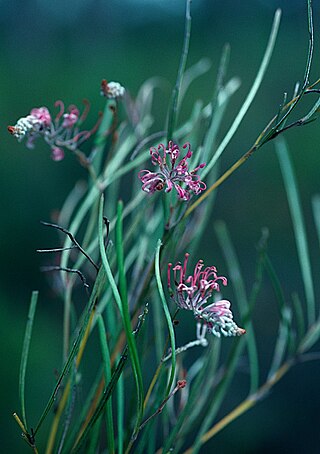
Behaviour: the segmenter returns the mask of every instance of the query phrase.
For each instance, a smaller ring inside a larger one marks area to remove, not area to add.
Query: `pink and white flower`
[[[212,296],[213,292],[220,292],[220,284],[227,286],[227,279],[222,276],[218,276],[217,270],[214,266],[204,267],[203,261],[199,260],[195,266],[194,271],[192,275],[187,275],[187,267],[189,256],[186,252],[183,266],[179,261],[174,267],[170,262],[168,265],[168,287],[170,292],[176,303],[180,308],[192,311],[196,319],[204,324],[207,330],[219,338],[222,334],[225,336],[239,336],[244,334],[245,330],[237,326],[233,319],[233,315],[231,309],[231,303],[227,300],[222,299],[208,304],[208,299]],[[175,291],[172,290],[171,283],[171,279],[172,273]]]
[[[101,83],[101,95],[106,97],[109,99],[116,99],[121,98],[123,97],[125,93],[125,89],[120,83],[112,81],[108,83],[104,78]]]
[[[8,130],[13,136],[17,138],[19,142],[25,138],[27,139],[26,146],[33,149],[35,141],[41,136],[51,148],[51,156],[53,160],[58,161],[62,160],[64,156],[64,149],[68,149],[74,151],[97,130],[100,123],[100,118],[91,130],[81,130],[80,126],[87,116],[90,107],[88,101],[84,101],[85,107],[81,115],[79,110],[75,105],[70,105],[66,113],[63,101],[56,101],[55,106],[59,108],[59,111],[53,119],[47,107],[33,108],[28,116],[20,118],[17,122],[15,126],[8,126]]]
[[[153,165],[159,167],[159,172],[152,172],[148,170],[141,170],[138,175],[143,184],[142,190],[148,193],[152,194],[157,191],[165,190],[165,192],[170,192],[175,189],[180,199],[186,201],[190,199],[191,193],[197,195],[206,189],[206,184],[202,182],[197,174],[198,170],[203,168],[206,164],[202,163],[189,172],[189,165],[188,160],[192,157],[191,144],[186,142],[183,146],[187,151],[184,157],[179,162],[179,157],[181,153],[179,146],[170,141],[167,149],[163,144],[159,144],[157,148],[154,147],[150,148],[151,161]]]

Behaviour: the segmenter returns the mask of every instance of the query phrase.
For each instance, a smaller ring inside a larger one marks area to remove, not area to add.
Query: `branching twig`
[[[156,416],[162,412],[162,411],[169,399],[175,395],[177,391],[185,387],[186,385],[186,380],[179,380],[176,386],[164,400],[160,405],[158,409],[143,422],[139,427],[137,432],[136,432],[134,437],[132,441],[135,441],[137,437],[139,432],[146,426],[146,424]]]
[[[62,252],[66,250],[77,249],[78,249],[78,247],[74,245],[75,246],[67,247],[62,247],[46,249],[37,249],[36,252],[41,253],[61,252]]]
[[[40,268],[40,270],[45,272],[58,271],[63,271],[78,274],[78,275],[83,283],[84,287],[88,290],[89,286],[86,281],[86,279],[82,272],[80,270],[76,269],[69,268],[65,267],[57,266],[44,266]]]
[[[71,241],[79,250],[89,261],[95,268],[97,272],[99,271],[99,267],[98,266],[93,260],[85,251],[78,242],[70,231],[56,224],[55,224],[42,221],[40,222],[45,226],[53,227],[54,228],[64,233],[69,237]]]

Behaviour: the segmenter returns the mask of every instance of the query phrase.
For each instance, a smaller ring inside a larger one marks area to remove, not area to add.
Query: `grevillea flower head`
[[[192,157],[191,144],[186,142],[182,147],[187,150],[184,156],[179,160],[181,153],[179,146],[170,141],[167,149],[163,144],[159,144],[157,148],[154,147],[150,148],[151,161],[153,165],[159,167],[158,172],[152,172],[148,170],[141,170],[138,175],[143,184],[142,190],[148,193],[152,194],[157,191],[165,190],[165,192],[169,192],[174,188],[177,192],[178,196],[181,200],[188,201],[193,192],[196,196],[206,189],[206,184],[202,182],[197,174],[198,170],[203,168],[207,164],[203,163],[192,170],[189,170],[189,165],[188,160]]]
[[[196,319],[204,324],[209,332],[218,337],[222,334],[225,336],[239,336],[244,334],[245,330],[237,326],[233,319],[233,315],[230,308],[231,304],[228,300],[221,300],[209,303],[208,299],[212,296],[213,292],[220,292],[220,284],[227,286],[227,279],[222,276],[218,276],[217,270],[214,266],[204,267],[203,261],[199,260],[195,266],[194,271],[192,275],[187,275],[187,269],[189,254],[185,254],[185,259],[183,265],[179,262],[174,267],[170,262],[168,266],[168,284],[169,290],[176,303],[180,308],[192,311]],[[173,273],[173,281],[175,288],[173,291],[171,284],[171,277]]]
[[[115,99],[123,97],[125,93],[125,89],[120,83],[111,81],[112,82],[108,82],[104,79],[101,83],[101,95],[106,97],[109,99]]]
[[[18,120],[15,126],[9,126],[8,130],[13,136],[17,138],[19,142],[26,138],[26,146],[33,149],[35,140],[42,137],[51,149],[51,156],[53,160],[58,161],[62,160],[64,156],[64,148],[74,151],[96,131],[100,123],[100,118],[91,130],[81,130],[80,126],[86,118],[90,108],[88,101],[84,101],[85,107],[81,115],[79,110],[75,105],[70,105],[66,112],[63,101],[57,101],[54,106],[59,108],[59,111],[53,119],[47,107],[33,108],[29,115]]]

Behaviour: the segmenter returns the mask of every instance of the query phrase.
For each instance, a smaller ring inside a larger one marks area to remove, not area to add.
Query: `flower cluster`
[[[188,201],[192,192],[197,195],[206,189],[205,183],[201,181],[197,171],[205,166],[204,162],[189,172],[188,161],[192,155],[190,143],[185,143],[183,146],[187,151],[184,157],[178,160],[181,153],[179,146],[170,141],[167,149],[163,144],[159,144],[157,148],[153,147],[150,149],[151,161],[153,165],[159,167],[159,172],[152,172],[148,170],[141,170],[138,175],[143,184],[142,190],[152,194],[165,188],[165,192],[169,192],[174,188],[177,192],[178,196],[181,200]],[[185,187],[181,186],[184,183]]]
[[[226,300],[221,300],[208,304],[208,300],[214,291],[220,292],[220,283],[227,286],[227,278],[217,275],[217,271],[214,266],[204,267],[203,261],[199,260],[194,269],[193,275],[187,275],[187,267],[189,254],[185,254],[185,259],[183,265],[179,262],[173,268],[170,262],[168,266],[168,287],[177,304],[180,308],[192,311],[196,319],[205,324],[207,330],[217,337],[223,336],[239,336],[244,334],[245,330],[237,326],[233,319],[233,315],[230,309],[231,303]],[[171,277],[172,271],[175,288],[175,293],[171,287]]]
[[[125,89],[120,83],[116,82],[110,82],[108,83],[104,78],[101,83],[101,95],[106,97],[109,99],[115,99],[123,97],[125,93]]]
[[[48,143],[51,149],[51,156],[53,160],[58,161],[64,159],[64,148],[74,151],[97,130],[100,120],[96,124],[91,130],[80,130],[80,126],[86,118],[89,110],[89,105],[88,101],[84,101],[85,107],[81,115],[78,108],[74,105],[70,105],[66,112],[63,101],[57,101],[54,106],[60,109],[54,119],[52,117],[47,107],[41,107],[32,109],[29,115],[18,120],[15,126],[8,126],[8,131],[20,141],[27,138],[26,146],[33,149],[35,140],[41,137]]]

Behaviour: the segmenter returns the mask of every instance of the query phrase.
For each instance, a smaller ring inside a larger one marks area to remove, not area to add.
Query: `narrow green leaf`
[[[116,389],[117,401],[117,445],[118,443],[117,450],[118,454],[123,454],[124,432],[124,380],[122,374],[119,378]]]
[[[313,214],[315,223],[316,229],[319,245],[320,247],[320,194],[317,194],[313,196],[312,201]]]
[[[303,311],[302,304],[297,293],[293,293],[292,298],[295,317],[295,319],[297,330],[297,341],[300,343],[305,333],[305,324]]]
[[[281,284],[274,268],[267,254],[265,254],[264,257],[264,266],[269,276],[276,298],[279,310],[279,314],[281,315],[285,307],[285,300],[281,285]]]
[[[164,336],[165,336],[163,320],[163,315],[161,307],[159,304],[154,304],[153,313],[154,333],[156,333],[154,341],[155,341],[155,349],[156,353],[157,361],[161,361],[161,359],[163,355],[163,351],[165,343],[165,339]]]
[[[180,452],[179,445],[188,434],[194,429],[195,421],[201,420],[201,410],[206,407],[205,403],[210,401],[210,397],[212,394],[212,381],[216,375],[218,366],[221,346],[221,339],[215,338],[211,341],[211,345],[204,356],[203,364],[193,382],[187,381],[187,385],[190,389],[188,399],[183,409],[180,413],[169,435],[165,441],[163,449],[163,452],[167,453],[170,449],[175,448],[176,452]]]
[[[192,448],[193,450],[193,454],[197,454],[202,444],[201,437],[208,429],[212,424],[222,404],[234,376],[239,359],[245,345],[245,340],[244,337],[236,339],[233,345],[227,361],[223,366],[226,373],[215,389],[214,394],[215,398],[211,400],[209,405],[203,418],[203,421],[199,430],[194,444]],[[245,319],[249,317],[254,306],[260,290],[262,282],[262,266],[261,261],[263,257],[264,248],[260,253],[260,257],[258,261],[256,272],[256,279],[253,286],[249,300],[250,302],[249,309],[251,310],[245,315]]]
[[[179,100],[178,104],[180,105],[184,98],[192,82],[202,75],[209,71],[211,67],[211,63],[209,59],[207,58],[203,58],[200,60],[185,71],[183,79],[181,84]]]
[[[111,366],[110,355],[106,336],[106,332],[104,323],[102,315],[98,314],[97,318],[99,330],[99,334],[102,353],[104,367],[105,381],[110,383],[111,377]],[[109,399],[106,405],[106,417],[107,439],[108,451],[112,454],[114,454],[115,450],[114,429],[113,423],[112,404],[112,399]]]
[[[234,376],[239,359],[245,345],[244,337],[242,337],[235,340],[232,350],[226,363],[224,368],[225,372],[224,376],[215,389],[214,395],[214,399],[212,399],[205,415],[202,421],[196,437],[196,439],[192,447],[192,453],[197,454],[201,448],[202,442],[201,438],[204,433],[209,429],[222,404],[228,389]]]
[[[25,381],[28,358],[33,325],[36,308],[38,296],[38,291],[33,291],[32,294],[29,308],[28,317],[23,344],[21,360],[20,366],[19,381],[19,395],[20,399],[21,407],[22,420],[26,429],[27,429],[27,423],[25,405]]]
[[[307,351],[317,342],[320,337],[320,322],[317,322],[311,326],[307,332],[301,343],[299,347],[299,353],[303,353]]]
[[[88,414],[89,410],[96,395],[98,387],[99,387],[103,376],[103,368],[101,367],[98,372],[90,389],[86,396],[86,398],[82,406],[81,411],[77,416],[76,420],[73,421],[71,434],[68,436],[67,441],[63,449],[63,454],[69,454],[74,443],[77,435],[79,432]]]
[[[128,357],[128,345],[126,345],[122,352],[122,353],[114,370],[113,370],[110,382],[106,386],[100,400],[95,410],[90,419],[87,423],[83,431],[78,436],[70,452],[73,453],[79,451],[84,443],[87,439],[89,434],[104,410],[106,404],[112,395],[119,379],[122,373]],[[136,328],[133,333],[136,336],[139,332],[145,320],[145,318],[148,312],[146,307],[144,311],[139,317],[138,322]],[[101,214],[102,217],[102,211]]]
[[[163,288],[161,279],[160,266],[160,256],[161,240],[158,240],[155,259],[155,274],[160,298],[166,319],[167,324],[169,333],[171,350],[172,351],[171,364],[171,370],[166,393],[169,396],[175,375],[176,361],[175,342],[175,338],[174,329],[169,309],[167,303]]]
[[[241,273],[241,268],[236,253],[226,226],[222,221],[214,223],[214,226],[220,245],[228,266],[229,273],[237,300],[239,309],[242,319],[245,319],[249,311],[248,297],[247,297],[245,289],[244,280]],[[257,390],[259,383],[259,369],[258,356],[254,332],[253,324],[251,320],[248,320],[245,328],[247,332],[245,336],[248,346],[250,369],[250,378],[251,382],[250,387],[250,394],[255,392]]]
[[[102,422],[102,416],[100,416],[100,417],[93,428],[92,431],[90,439],[86,453],[87,454],[95,454],[100,451],[99,450],[99,444],[100,434]]]
[[[136,432],[141,422],[143,414],[143,385],[141,369],[135,341],[133,336],[127,299],[123,252],[122,243],[122,212],[123,208],[121,203],[118,204],[118,213],[116,229],[116,244],[118,264],[122,294],[121,297],[112,273],[106,253],[104,244],[103,225],[103,206],[104,198],[102,194],[100,202],[99,225],[99,241],[101,258],[108,279],[113,292],[114,297],[119,309],[122,319],[127,339],[137,391],[137,419],[135,424],[134,433]]]
[[[102,163],[104,147],[105,147],[107,140],[108,136],[105,132],[110,130],[113,120],[114,116],[113,111],[114,110],[109,107],[114,106],[114,100],[107,100],[103,113],[102,119],[96,135],[95,136],[92,164],[97,174],[99,175],[101,171],[101,167]]]
[[[312,275],[310,258],[309,255],[305,225],[296,180],[287,145],[283,137],[278,137],[275,143],[276,150],[282,173],[292,220],[301,272],[305,291],[307,305],[308,319],[308,324],[310,327],[315,320],[315,299]]]
[[[119,281],[121,297],[123,322],[128,344],[137,393],[137,415],[132,438],[134,439],[142,420],[144,408],[143,407],[144,395],[142,373],[136,344],[132,330],[129,309],[124,261],[123,240],[123,205],[122,201],[119,201],[117,211],[116,236],[116,245],[117,259],[119,274]]]
[[[269,39],[263,59],[252,86],[246,98],[232,124],[224,138],[210,161],[207,165],[202,174],[204,176],[208,173],[215,164],[231,140],[241,123],[254,99],[263,79],[270,61],[273,51],[280,24],[281,10],[278,9],[275,14]]]
[[[285,114],[274,126],[271,131],[271,136],[274,131],[276,131],[285,124],[286,121],[290,114],[300,101],[305,92],[306,89],[309,83],[309,79],[314,49],[314,41],[313,20],[313,16],[311,0],[307,0],[308,27],[309,39],[309,45],[304,76],[303,82],[299,93],[294,102],[290,106]]]
[[[105,283],[105,272],[103,266],[99,272],[96,279],[89,301],[84,311],[84,315],[82,318],[82,322],[77,335],[76,336],[66,362],[58,379],[53,391],[45,408],[38,422],[34,431],[34,435],[37,433],[51,408],[56,398],[58,390],[59,389],[64,378],[69,372],[72,365],[75,357],[79,349],[80,344],[83,337],[89,321],[90,315],[96,304],[96,301],[100,294]]]
[[[286,350],[289,342],[291,326],[292,316],[291,310],[287,307],[284,307],[279,325],[278,335],[276,343],[274,350],[274,353],[270,368],[268,375],[268,379],[270,379],[276,371],[280,368],[283,361],[285,357]]]
[[[172,140],[174,131],[175,131],[178,112],[178,108],[179,94],[186,65],[187,58],[189,49],[190,36],[191,30],[191,16],[190,12],[191,6],[191,0],[186,0],[185,30],[184,35],[184,39],[182,52],[180,62],[176,83],[172,93],[168,117],[167,140]]]
[[[88,436],[91,431],[104,410],[106,404],[112,395],[112,394],[122,372],[127,360],[128,354],[128,345],[124,349],[116,367],[112,374],[111,381],[107,385],[104,390],[103,394],[94,412],[83,431],[78,436],[70,452],[72,453],[79,452],[82,446],[88,437]]]
[[[106,252],[104,242],[104,229],[103,214],[103,210],[104,196],[102,195],[100,200],[99,221],[99,245],[102,264],[105,270],[106,275],[110,284],[115,301],[117,305],[122,318],[123,320],[123,311],[121,297],[117,286],[114,278],[112,272]]]

